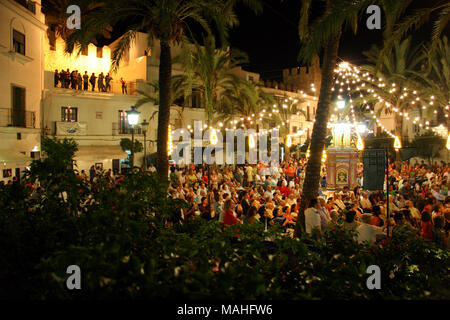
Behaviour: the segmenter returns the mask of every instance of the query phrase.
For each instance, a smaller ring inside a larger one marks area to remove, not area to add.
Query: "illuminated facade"
[[[0,148],[0,180],[6,182],[14,177],[20,178],[23,172],[33,158],[38,158],[40,150],[41,124],[41,115],[40,111],[41,95],[43,87],[44,43],[45,30],[44,17],[40,10],[40,0],[34,1],[24,1],[18,2],[11,0],[0,0],[0,69],[2,73],[2,80],[0,84],[0,138],[2,142]]]
[[[327,172],[326,177],[327,185],[327,189],[332,190],[338,190],[346,186],[353,189],[357,184],[357,168],[359,157],[359,152],[356,147],[357,145],[357,141],[352,140],[352,124],[345,122],[337,122],[331,124],[332,130],[332,145],[327,150],[326,168]]]

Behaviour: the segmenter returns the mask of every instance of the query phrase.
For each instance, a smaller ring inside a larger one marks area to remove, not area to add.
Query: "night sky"
[[[301,0],[262,0],[263,6],[263,13],[257,16],[244,7],[238,7],[237,12],[241,24],[231,32],[230,41],[231,45],[247,53],[251,62],[243,68],[260,73],[264,79],[281,77],[281,69],[300,65],[297,59],[300,44],[297,31],[301,5]],[[367,30],[364,20],[359,23],[360,31],[356,36],[350,31],[344,32],[341,42],[339,57],[345,60],[349,60],[356,64],[364,62],[362,51],[369,49],[371,45],[375,43],[380,44],[382,40],[382,32],[377,30]]]
[[[232,48],[236,48],[248,54],[250,62],[242,67],[246,70],[261,73],[262,79],[272,79],[281,80],[282,69],[296,67],[300,65],[297,58],[300,47],[298,32],[298,24],[302,0],[260,0],[263,5],[263,12],[257,15],[242,5],[237,6],[236,11],[240,24],[230,32],[229,44]],[[366,21],[369,15],[363,14],[358,25],[358,32],[355,36],[351,30],[345,30],[341,38],[339,53],[339,58],[358,65],[366,63],[363,51],[368,50],[373,44],[382,45],[382,30],[369,30],[366,26]],[[115,26],[112,39],[103,39],[98,42],[101,44],[108,44],[126,31],[128,23],[125,21]],[[417,8],[428,7],[445,0],[414,0],[407,13]],[[415,39],[412,41],[418,43],[429,38],[431,27],[429,26],[414,32]],[[312,7],[312,19],[322,13],[324,4],[319,1]],[[194,25],[194,34],[196,29]]]
[[[295,67],[300,65],[297,59],[300,46],[297,31],[301,5],[301,0],[260,0],[263,4],[263,13],[257,16],[248,9],[242,6],[237,8],[237,13],[241,24],[231,32],[230,42],[232,47],[238,48],[248,54],[250,62],[244,69],[260,73],[263,79],[280,79],[282,68]],[[355,64],[362,64],[366,62],[362,52],[369,49],[373,44],[382,45],[382,30],[369,30],[366,26],[366,21],[369,15],[364,13],[358,25],[358,32],[355,36],[351,30],[345,30],[341,38],[339,54],[339,58]],[[419,43],[429,38],[431,28],[430,24],[413,33],[415,37],[412,42]],[[409,8],[408,13],[416,9],[434,5],[443,0],[415,0]],[[313,7],[313,17],[321,13],[323,8]]]

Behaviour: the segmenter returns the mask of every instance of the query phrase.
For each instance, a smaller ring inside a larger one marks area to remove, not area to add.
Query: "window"
[[[121,134],[124,129],[125,131],[127,127],[128,129],[128,124],[126,112],[123,110],[119,110],[119,129]]]
[[[61,121],[64,122],[77,122],[77,118],[78,112],[77,108],[72,107],[68,106],[69,107],[61,107]]]
[[[294,134],[298,132],[297,126],[293,126],[292,129],[291,133],[295,133]]]
[[[310,106],[307,106],[307,110],[306,119],[308,121],[310,121]]]
[[[81,50],[81,55],[86,56],[88,56],[88,46],[85,47],[85,48]]]
[[[103,56],[103,48],[101,47],[97,47],[97,58],[102,58]]]
[[[254,82],[254,77],[253,76],[249,76],[249,79],[247,79],[251,82]]]
[[[14,29],[13,30],[13,48],[14,52],[21,53],[19,54],[25,55],[25,35]]]
[[[197,89],[193,89],[192,92],[192,108],[201,108],[201,94],[199,90]]]
[[[12,169],[3,169],[3,178],[7,178],[12,177]]]
[[[26,122],[25,99],[25,95],[26,93],[25,88],[12,85],[12,90],[12,118],[11,116],[12,125],[16,127],[25,127]]]

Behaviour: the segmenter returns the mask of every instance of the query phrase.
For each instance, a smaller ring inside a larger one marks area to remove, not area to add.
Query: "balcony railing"
[[[132,133],[132,129],[131,127],[127,125],[123,125],[122,123],[114,122],[112,128],[112,134],[115,135],[121,135],[130,134]],[[138,127],[134,129],[134,134],[142,134],[142,132],[141,128]]]
[[[35,128],[35,112],[33,111],[20,110],[16,110],[8,108],[0,108],[0,127],[14,127],[31,128]]]
[[[28,0],[16,0],[14,1],[21,5],[34,14],[36,14],[36,3],[34,1]]]
[[[118,94],[131,95],[137,95],[137,82],[127,82],[126,85],[126,91],[122,89],[122,85],[119,80],[113,80],[109,83],[111,88],[106,91],[106,85],[104,80],[104,91],[100,91],[98,87],[98,82],[96,81],[95,85],[95,89],[96,90],[92,91],[92,87],[90,83],[88,83],[88,88],[86,92],[97,92],[101,93],[102,92]],[[66,89],[70,89],[75,90],[79,92],[83,91],[84,85],[82,84],[80,89],[79,90],[77,85],[77,89],[73,89],[71,88],[71,84],[66,85]],[[57,88],[61,88],[62,86],[61,82],[59,82]]]

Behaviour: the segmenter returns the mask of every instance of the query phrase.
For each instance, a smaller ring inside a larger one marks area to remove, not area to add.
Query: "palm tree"
[[[42,0],[42,11],[45,15],[45,22],[48,27],[47,34],[52,44],[56,39],[57,37],[61,37],[64,41],[74,30],[67,28],[67,20],[69,15],[66,11],[68,7],[75,2],[71,0]],[[81,17],[82,19],[103,5],[100,3],[89,3],[82,8]],[[105,38],[110,39],[112,28],[108,23],[99,34]],[[96,40],[94,37],[91,41],[96,44]]]
[[[278,110],[276,119],[277,123],[281,124],[280,129],[280,133],[283,137],[289,134],[289,123],[293,115],[300,115],[306,117],[306,113],[303,108],[301,108],[302,103],[304,103],[305,99],[295,99],[291,97],[284,97],[282,102],[276,105],[276,109]]]
[[[191,44],[184,45],[179,61],[182,63],[185,73],[192,84],[192,88],[199,90],[206,110],[208,127],[212,123],[214,110],[218,107],[218,104],[221,99],[223,94],[230,85],[230,83],[235,82],[237,77],[229,72],[235,67],[248,61],[247,55],[236,50],[221,50],[216,48],[215,39],[211,36],[204,38],[204,46],[200,46],[198,43],[194,43],[193,48]]]
[[[119,1],[115,0],[100,0],[92,2],[103,4],[88,16],[82,28],[69,35],[66,42],[66,51],[72,53],[76,44],[80,46],[80,53],[105,25],[115,25],[120,22],[128,22],[128,30],[121,38],[112,55],[112,71],[116,71],[121,61],[134,41],[138,32],[142,31],[148,33],[149,41],[158,40],[161,49],[159,71],[159,103],[157,143],[157,152],[158,156],[157,167],[161,183],[167,183],[168,177],[168,130],[170,114],[171,94],[172,65],[171,46],[181,43],[184,36],[191,34],[191,28],[194,24],[210,34],[212,22],[222,42],[225,43],[228,28],[236,25],[237,21],[234,8],[238,0],[227,1],[221,0],[156,0],[152,1],[138,0]],[[244,1],[256,11],[262,9],[258,1]]]
[[[365,83],[366,94],[361,98],[354,99],[355,104],[378,103],[382,99],[384,103],[379,104],[378,116],[384,111],[388,113],[395,111],[395,134],[401,138],[403,134],[403,122],[404,118],[401,114],[408,113],[417,106],[412,101],[416,98],[412,95],[404,96],[404,92],[401,88],[410,88],[418,87],[418,83],[414,79],[415,70],[420,70],[425,62],[423,54],[420,51],[421,45],[411,47],[411,38],[407,38],[399,43],[396,43],[389,54],[382,57],[382,61],[381,65],[376,66],[383,49],[373,45],[372,48],[364,53],[369,63],[360,67],[361,71],[366,72],[371,76],[367,78],[362,77],[362,83]],[[380,85],[379,78],[381,78],[384,85]],[[368,78],[373,79],[373,81],[367,81]],[[371,90],[372,94],[368,93],[367,90]]]
[[[428,48],[424,48],[424,54],[426,58],[427,65],[426,72],[414,72],[417,80],[421,86],[420,91],[425,97],[434,97],[429,99],[429,103],[432,103],[431,109],[437,113],[444,114],[447,119],[447,123],[449,122],[450,94],[450,49],[447,37],[444,37],[436,42],[434,50]]]
[[[350,26],[355,34],[357,30],[358,15],[365,15],[365,11],[369,5],[374,4],[374,1],[358,0],[343,0],[335,1],[327,0],[325,9],[321,16],[316,19],[311,25],[309,22],[309,15],[311,8],[312,0],[304,0],[302,4],[299,23],[299,36],[302,43],[299,56],[305,62],[310,62],[313,56],[318,53],[324,47],[322,71],[322,80],[316,114],[316,120],[314,124],[311,138],[310,151],[310,156],[307,167],[300,207],[299,218],[296,227],[296,236],[300,235],[305,229],[305,221],[304,210],[311,199],[317,197],[319,188],[321,168],[321,159],[327,131],[327,124],[329,116],[329,105],[331,104],[333,80],[342,29],[346,26]]]
[[[268,109],[275,101],[273,96],[263,91],[261,86],[250,81],[234,78],[228,81],[226,85],[227,87],[222,96],[222,98],[218,105],[218,115],[215,120],[219,120],[225,123],[233,123],[234,126],[248,129],[257,126],[258,119],[266,123],[274,120],[275,114],[271,115],[270,112],[263,112],[263,110]],[[240,118],[242,120],[237,120],[236,118]]]
[[[392,46],[407,35],[427,24],[431,20],[434,18],[433,25],[433,30],[431,36],[431,47],[435,48],[442,34],[446,28],[450,20],[450,3],[446,0],[441,0],[431,7],[427,8],[418,9],[407,15],[393,28],[389,30],[389,32],[385,38],[389,41],[386,42],[385,50],[389,51]],[[406,0],[402,1],[397,1],[399,10],[396,11],[399,13],[403,13],[412,2],[411,0]],[[399,18],[400,14],[395,15],[395,19]]]
[[[290,134],[290,126],[289,121],[290,123],[292,115],[303,115],[306,119],[306,113],[301,107],[301,105],[304,101],[304,99],[298,100],[300,99],[294,99],[290,96],[289,98],[285,97],[281,104],[276,105],[276,120],[280,127],[280,135],[284,137],[283,141],[286,141],[287,136]],[[290,160],[290,151],[285,144],[286,152],[286,160]]]
[[[187,78],[185,75],[176,75],[172,77],[171,86],[172,84],[171,97],[171,109],[177,111],[179,118],[180,126],[183,126],[184,122],[184,109],[186,105],[185,102],[189,98],[190,94],[188,91]],[[159,104],[159,81],[155,81],[146,83],[146,88],[143,90],[138,90],[138,93],[143,96],[135,103],[136,108],[146,104],[152,104],[156,106]],[[158,111],[154,111],[151,116],[149,120],[153,120],[153,119],[158,113]]]

